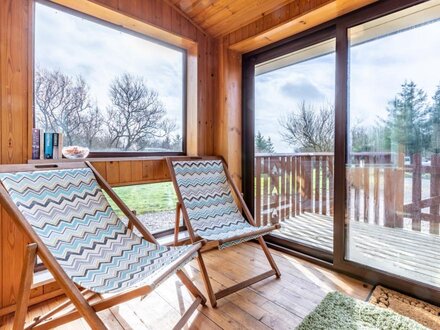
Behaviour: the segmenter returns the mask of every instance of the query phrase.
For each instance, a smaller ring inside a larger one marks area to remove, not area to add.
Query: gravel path
[[[138,217],[142,222],[148,229],[149,231],[153,233],[161,231],[172,228],[174,228],[175,218],[175,210],[171,211],[168,211],[149,213],[138,215]],[[123,219],[124,223],[127,219]]]

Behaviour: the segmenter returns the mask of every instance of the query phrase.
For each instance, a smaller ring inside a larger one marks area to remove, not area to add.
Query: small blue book
[[[44,158],[47,159],[53,159],[53,133],[44,133]]]

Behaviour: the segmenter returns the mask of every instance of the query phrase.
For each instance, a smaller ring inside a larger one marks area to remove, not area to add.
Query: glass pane
[[[37,2],[35,10],[35,79],[34,83],[35,121],[36,128],[49,132],[62,132],[64,146],[77,145],[87,147],[93,151],[118,152],[124,151],[155,152],[182,151],[184,88],[184,51],[146,38],[140,35],[88,17],[61,10],[57,7],[45,5]]]
[[[255,215],[258,224],[281,223],[282,229],[274,234],[284,239],[330,252],[333,248],[333,171],[334,125],[335,40],[332,39],[269,61],[256,66],[255,89]]]
[[[171,182],[166,182],[162,183],[157,183],[137,185],[118,187],[113,188],[117,194],[127,205],[130,209],[135,211],[138,217],[149,230],[150,232],[155,233],[174,228],[176,207],[177,199],[174,188]],[[109,199],[111,205],[119,217],[124,218],[122,211]]]
[[[440,187],[440,0],[427,2],[403,11],[354,27],[348,31],[350,42],[349,135],[347,169],[347,211],[348,237],[346,258],[381,270],[440,287],[440,257],[433,251],[440,251],[439,221]]]

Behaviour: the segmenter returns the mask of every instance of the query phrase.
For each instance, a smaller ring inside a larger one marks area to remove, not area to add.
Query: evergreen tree
[[[351,150],[354,152],[360,152],[371,151],[373,142],[371,135],[371,129],[362,125],[360,122],[356,122],[358,123],[353,124],[351,128]]]
[[[255,152],[258,153],[274,153],[275,151],[273,144],[270,138],[271,137],[266,138],[262,135],[260,131],[258,131],[257,135],[255,138]]]
[[[440,153],[440,85],[439,85],[433,97],[433,104],[430,110],[430,126],[432,131],[431,140],[431,151],[437,154]]]
[[[399,152],[404,152],[406,155],[411,156],[416,153],[419,153],[429,146],[427,130],[429,121],[427,107],[427,98],[426,94],[423,90],[418,88],[414,82],[410,81],[402,84],[402,90],[389,105],[388,112],[388,118],[385,123],[388,132],[388,144],[391,149],[393,144],[397,144],[397,148]]]

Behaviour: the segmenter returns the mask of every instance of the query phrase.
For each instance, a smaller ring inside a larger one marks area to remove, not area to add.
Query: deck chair
[[[176,274],[195,299],[175,327],[181,328],[200,304],[205,305],[206,299],[186,275],[182,269],[185,264],[194,258],[204,243],[179,247],[161,246],[145,227],[119,198],[99,173],[88,162],[52,164],[47,166],[35,165],[0,166],[0,202],[30,239],[27,249],[17,301],[17,308],[14,321],[14,329],[23,329],[25,322],[36,256],[39,256],[69,300],[49,312],[35,319],[26,329],[49,329],[82,317],[86,320],[92,329],[107,329],[96,313],[140,296],[144,297],[171,275]],[[128,226],[118,218],[104,195],[103,189],[128,218]],[[138,229],[140,235],[135,234],[132,230],[133,226]]]
[[[215,308],[217,300],[273,275],[280,278],[280,272],[262,236],[274,230],[279,228],[279,224],[268,226],[256,226],[253,218],[230,174],[223,159],[218,157],[168,157],[167,161],[178,198],[176,217],[176,223],[179,219],[181,211],[192,243],[205,239],[208,245],[223,249],[249,240],[258,239],[272,269],[264,273],[225,289],[214,293],[203,260],[201,252],[198,252],[198,262],[211,305]],[[242,215],[232,193],[233,191],[244,213],[246,220]],[[176,224],[175,231],[180,227]]]

